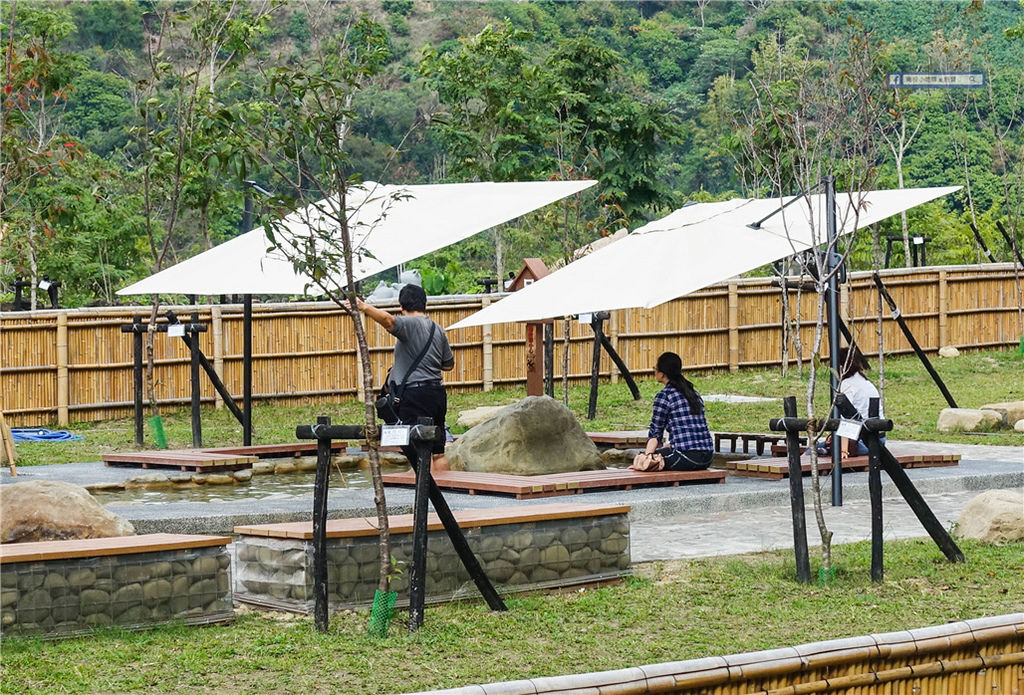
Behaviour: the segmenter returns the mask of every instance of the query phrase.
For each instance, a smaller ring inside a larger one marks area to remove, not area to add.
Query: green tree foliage
[[[315,48],[318,31],[345,32],[363,10],[374,15],[389,55],[373,78],[353,93],[346,145],[349,171],[398,182],[535,179],[588,176],[600,180],[598,204],[582,203],[571,224],[564,209],[530,217],[500,232],[502,265],[516,270],[523,255],[557,259],[573,237],[597,236],[624,220],[633,225],[704,194],[717,197],[765,191],[766,180],[741,143],[786,157],[782,129],[747,118],[756,104],[750,80],[768,59],[787,65],[770,87],[776,104],[799,107],[794,80],[816,65],[822,82],[845,79],[828,68],[836,41],[849,26],[863,26],[885,71],[984,70],[990,87],[979,91],[931,90],[880,94],[881,135],[921,123],[913,139],[905,143],[899,169],[890,147],[873,161],[880,186],[912,186],[962,184],[964,191],[937,204],[940,217],[910,213],[907,228],[926,222],[950,230],[942,258],[978,258],[969,223],[975,223],[1000,261],[1011,257],[994,222],[1022,234],[1022,66],[1024,7],[1020,3],[967,0],[736,2],[563,2],[372,0],[324,4],[275,0],[110,0],[99,2],[20,0],[2,3],[5,78],[2,177],[5,230],[3,273],[31,273],[52,240],[88,229],[63,214],[55,223],[43,219],[44,208],[27,206],[33,181],[66,174],[60,163],[86,149],[107,161],[106,171],[124,170],[123,185],[136,188],[114,201],[145,201],[152,215],[138,230],[152,262],[166,249],[164,265],[232,235],[239,219],[241,178],[256,178],[271,190],[281,183],[266,164],[239,157],[248,135],[227,133],[215,114],[239,105],[266,106],[271,69],[302,64]],[[423,259],[451,279],[445,285],[474,290],[500,251],[487,239],[467,242],[445,257]],[[65,287],[67,298],[86,302],[92,290]],[[880,235],[902,234],[898,220],[881,224]],[[853,267],[869,262],[856,242]],[[269,124],[280,118],[272,111],[261,114]],[[778,188],[792,193],[797,182],[787,181]]]

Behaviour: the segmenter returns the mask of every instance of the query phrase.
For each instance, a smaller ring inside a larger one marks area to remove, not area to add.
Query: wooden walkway
[[[161,468],[170,468],[193,472],[206,472],[215,470],[230,471],[251,468],[253,463],[263,458],[283,458],[316,455],[317,442],[293,442],[295,443],[209,448],[147,451],[112,454],[103,454],[102,459],[107,466],[140,467],[144,469]],[[348,444],[344,439],[332,442],[332,452],[344,451]]]
[[[712,470],[689,472],[664,471],[658,472],[638,472],[625,469],[607,469],[596,471],[584,471],[530,476],[461,471],[451,471],[432,475],[436,483],[442,489],[472,494],[510,495],[518,499],[538,498],[612,490],[629,490],[635,488],[673,486],[692,484],[725,483],[726,471]],[[389,474],[382,476],[385,485],[415,487],[415,474],[411,471],[399,474]]]
[[[789,476],[788,458],[769,458],[726,462],[726,469],[738,475],[775,479],[783,479]],[[912,468],[957,466],[961,455],[929,454],[895,456],[903,468]],[[844,472],[859,472],[869,470],[868,456],[846,458],[842,460],[842,468]],[[819,457],[819,471],[826,474],[832,470],[831,458]],[[811,475],[810,457],[804,456],[800,459],[803,475]]]

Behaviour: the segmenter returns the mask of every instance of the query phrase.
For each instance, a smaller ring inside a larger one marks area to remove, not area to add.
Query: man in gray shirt
[[[399,295],[401,315],[397,317],[357,298],[357,308],[397,338],[394,363],[388,379],[389,391],[399,398],[398,417],[403,423],[415,423],[418,417],[431,417],[437,428],[437,436],[432,445],[432,472],[448,470],[448,461],[444,454],[447,399],[441,372],[454,369],[454,356],[443,329],[426,315],[426,294],[421,287],[409,284],[402,288]],[[423,355],[418,364],[413,364],[422,351]],[[414,452],[408,450],[407,457]]]

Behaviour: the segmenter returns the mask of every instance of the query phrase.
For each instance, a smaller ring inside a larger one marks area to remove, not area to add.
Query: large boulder
[[[960,537],[974,539],[993,544],[1003,544],[1009,542],[1024,540],[1024,491],[1004,489],[986,491],[969,501],[957,521],[956,535]]]
[[[1002,414],[1007,425],[1012,427],[1017,421],[1024,419],[1024,401],[1010,401],[1012,402],[991,403],[980,406],[982,410],[993,410]]]
[[[0,543],[10,543],[135,535],[134,528],[129,522],[103,508],[84,488],[69,483],[56,481],[26,481],[0,486],[0,509],[4,510],[0,518]]]
[[[943,432],[966,431],[985,431],[999,427],[1003,422],[1003,415],[997,411],[991,410],[956,408],[944,408],[939,415],[937,425],[938,431]]]
[[[530,396],[515,404],[504,408],[494,417],[470,430],[447,448],[447,455],[452,470],[529,475],[601,469],[605,467],[598,449],[566,407],[547,396]]]

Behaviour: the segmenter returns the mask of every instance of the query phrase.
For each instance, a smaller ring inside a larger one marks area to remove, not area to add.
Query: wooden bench
[[[737,440],[742,446],[742,453],[749,454],[750,444],[754,444],[756,453],[759,457],[764,454],[766,447],[771,447],[772,452],[781,441],[784,448],[785,434],[770,434],[727,432],[717,432],[713,434],[715,452],[723,453],[737,453]],[[730,452],[724,452],[722,446],[723,441],[728,441],[730,445]],[[802,445],[806,445],[806,438],[802,436],[801,441]]]
[[[433,474],[434,481],[440,488],[471,494],[509,495],[519,499],[538,498],[612,490],[630,490],[635,488],[724,483],[727,472],[721,470],[640,472],[624,469],[605,469],[529,476],[465,471],[451,471]],[[407,487],[415,487],[415,474],[411,471],[402,473],[382,475],[384,485]]]
[[[545,504],[525,507],[466,510],[453,512],[483,570],[502,593],[607,581],[630,573],[628,505]],[[235,527],[235,598],[239,601],[277,609],[308,613],[313,609],[312,522],[298,522]],[[379,558],[377,517],[329,520],[327,524],[328,598],[331,610],[371,604],[378,581]],[[428,517],[427,600],[432,602],[478,596],[477,588],[462,566],[437,516],[431,513]],[[412,562],[412,514],[389,516],[392,557],[401,566]],[[399,605],[407,604],[408,572],[401,572],[392,581],[392,590],[399,592]]]
[[[726,469],[738,475],[774,479],[783,479],[789,476],[788,458],[770,458],[726,462]],[[961,455],[935,454],[895,456],[903,468],[957,466]],[[868,456],[842,458],[842,468],[844,472],[857,472],[869,470]],[[819,473],[830,473],[832,469],[831,458],[819,457]],[[801,468],[804,475],[810,475],[811,471],[810,457],[804,456],[801,460]]]
[[[115,626],[139,630],[164,622],[182,621],[191,625],[233,621],[233,601],[230,582],[230,558],[226,547],[232,540],[227,537],[169,534],[152,534],[109,538],[34,542],[0,545],[0,582],[3,596],[2,635],[24,635],[63,636],[89,632],[96,627]]]

